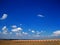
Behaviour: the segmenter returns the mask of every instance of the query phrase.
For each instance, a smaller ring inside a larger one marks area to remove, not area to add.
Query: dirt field
[[[0,40],[0,45],[60,45],[60,40]]]

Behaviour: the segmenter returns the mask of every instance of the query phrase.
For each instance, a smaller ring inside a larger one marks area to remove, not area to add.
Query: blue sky
[[[54,37],[59,38],[60,38],[60,1],[58,0],[0,0],[0,38],[4,37],[2,38],[6,39],[4,38],[9,39],[35,39],[33,38],[37,39],[41,39],[44,38],[42,39],[46,38],[48,39],[49,38],[56,38]]]

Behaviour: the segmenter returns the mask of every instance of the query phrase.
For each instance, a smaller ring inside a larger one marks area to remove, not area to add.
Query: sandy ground
[[[60,40],[0,40],[0,45],[60,45]]]

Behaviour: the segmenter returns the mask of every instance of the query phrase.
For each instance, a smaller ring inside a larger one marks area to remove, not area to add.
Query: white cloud
[[[37,35],[33,35],[33,37],[40,37],[40,35],[36,34]]]
[[[42,33],[42,32],[37,31],[36,34],[38,34],[38,35]]]
[[[10,27],[14,28],[18,28],[17,27],[16,25],[14,25]]]
[[[1,29],[3,30],[7,30],[7,27],[5,26]]]
[[[18,27],[15,25],[10,26],[12,27],[11,31],[14,32],[18,32],[22,30],[22,28],[20,27]]]
[[[40,14],[36,15],[39,17],[46,17]]]
[[[20,27],[12,29],[12,32],[17,32],[23,30],[21,29],[23,28]]]
[[[42,37],[45,32],[46,31],[33,31],[33,33],[35,33],[30,36],[35,38],[39,39],[37,38],[42,38]]]
[[[12,34],[12,32],[9,33]]]
[[[6,34],[7,34],[7,31],[4,31],[1,33]]]
[[[23,37],[29,34],[26,32],[16,32],[16,36],[23,36]]]
[[[5,25],[2,29],[3,33],[2,31],[3,34],[7,34],[8,30],[6,26]]]
[[[12,25],[14,26],[10,26],[12,27],[11,30],[8,30],[8,29],[5,25],[2,29],[2,34],[9,35],[13,37],[19,39],[17,38],[25,39],[25,38],[32,39],[36,38],[37,39],[42,37],[44,36],[40,36],[45,34],[45,31],[32,30],[30,28],[27,32],[21,31],[24,30],[20,27],[15,26],[17,25]],[[56,33],[55,31],[54,34]],[[23,38],[21,38],[22,36]],[[17,37],[14,37],[15,36]],[[11,38],[11,37],[10,36],[10,38]]]
[[[54,31],[52,35],[53,36],[60,36],[60,30],[56,30],[58,31]]]
[[[22,30],[22,28],[20,27],[16,28],[19,30]]]
[[[19,36],[19,33],[16,33],[17,36]]]
[[[3,15],[0,19],[1,20],[2,20],[6,19],[8,15],[7,14],[3,14]]]
[[[22,32],[22,34],[27,35],[29,34],[26,32]]]
[[[16,33],[16,36],[23,36],[22,33]]]
[[[30,32],[35,33],[35,30],[29,29],[27,30]]]
[[[33,30],[30,32],[35,33],[35,31]]]

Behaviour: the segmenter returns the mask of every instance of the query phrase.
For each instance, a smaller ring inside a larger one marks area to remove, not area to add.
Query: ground
[[[0,45],[60,45],[60,40],[0,40]]]

